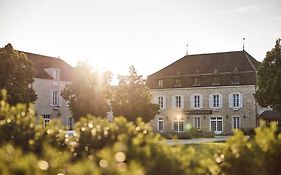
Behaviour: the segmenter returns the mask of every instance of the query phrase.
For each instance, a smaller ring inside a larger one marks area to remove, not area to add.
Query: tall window
[[[53,91],[52,94],[52,105],[55,106],[59,106],[59,91]]]
[[[239,107],[239,94],[232,94],[233,96],[233,107]]]
[[[211,117],[210,120],[210,130],[216,134],[221,134],[223,130],[223,122],[222,117]]]
[[[181,96],[175,96],[175,104],[176,108],[181,108],[182,106],[182,101]]]
[[[194,127],[200,130],[201,128],[201,121],[200,117],[194,117]]]
[[[219,106],[219,95],[213,95],[213,106],[214,108],[218,108]]]
[[[200,96],[199,95],[195,95],[194,98],[194,106],[195,108],[199,108],[200,106]]]
[[[179,119],[175,119],[173,122],[174,130],[174,132],[183,132],[184,128],[184,124],[182,123],[184,123],[183,118]]]
[[[164,97],[163,96],[159,96],[158,98],[158,102],[160,109],[164,109],[165,108],[164,105]]]
[[[50,120],[50,116],[51,115],[43,114],[44,124],[45,127],[49,124]]]
[[[159,87],[163,87],[163,80],[161,79],[162,80],[158,80],[158,85]]]
[[[67,129],[69,130],[73,130],[73,118],[72,117],[68,117],[67,120]]]
[[[164,130],[164,122],[163,118],[158,118],[158,130],[159,132],[163,132]]]
[[[234,119],[232,120],[233,124],[233,129],[239,129],[240,127],[240,117],[239,116],[235,116],[231,119]]]

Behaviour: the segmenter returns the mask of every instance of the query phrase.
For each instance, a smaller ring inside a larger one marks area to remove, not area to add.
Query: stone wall
[[[223,133],[232,133],[232,116],[240,116],[240,127],[244,129],[250,129],[256,127],[256,103],[253,95],[255,91],[255,85],[245,85],[243,86],[228,86],[206,87],[182,88],[158,89],[150,89],[152,96],[155,103],[158,96],[162,96],[166,97],[166,109],[162,110],[155,118],[151,123],[154,129],[157,130],[157,126],[158,118],[161,117],[164,119],[164,132],[173,131],[173,120],[180,114],[183,118],[185,125],[189,123],[193,125],[193,117],[197,116],[201,117],[201,129],[204,131],[210,131],[210,117],[223,117]],[[185,111],[187,110],[191,110],[190,105],[190,96],[193,94],[201,94],[203,97],[203,110],[212,110],[212,114],[187,115]],[[229,93],[239,93],[243,94],[243,107],[237,110],[235,110],[229,107]],[[209,108],[209,95],[215,93],[222,94],[222,108],[217,110],[213,110]],[[179,95],[184,96],[184,109],[172,109],[172,96]]]

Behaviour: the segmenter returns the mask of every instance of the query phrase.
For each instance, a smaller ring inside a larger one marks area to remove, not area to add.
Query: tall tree
[[[32,61],[28,59],[24,53],[14,50],[11,44],[7,44],[4,48],[0,48],[0,89],[6,89],[8,92],[8,101],[10,104],[23,103],[28,103],[32,102],[36,100],[36,96],[31,86],[34,80],[35,72],[34,67]]]
[[[273,109],[281,112],[281,51],[280,40],[279,38],[276,42],[275,46],[272,50],[267,52],[266,57],[261,64],[258,69],[257,76],[257,90],[255,94],[256,101],[263,107],[271,106]]]
[[[131,121],[135,121],[137,117],[142,117],[145,122],[147,122],[154,118],[154,117],[158,112],[160,105],[152,104],[151,99],[152,98],[148,88],[145,84],[145,82],[143,78],[137,74],[137,72],[132,65],[129,69],[129,76],[118,76],[119,84],[113,90],[112,106],[113,110],[115,116],[119,116],[121,115],[125,117]]]
[[[78,121],[80,117],[85,115],[90,114],[97,116],[105,116],[107,111],[109,110],[108,100],[110,97],[110,82],[112,76],[110,72],[100,73],[96,72],[92,72],[91,67],[87,63],[83,62],[82,63],[78,63],[77,67],[74,69],[74,73],[73,82],[67,85],[61,94],[64,99],[68,101],[75,121]]]

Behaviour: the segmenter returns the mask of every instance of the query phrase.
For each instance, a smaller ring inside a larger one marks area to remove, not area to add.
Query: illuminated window
[[[159,87],[163,87],[163,80],[161,79],[162,80],[158,80],[158,85]]]
[[[174,132],[183,132],[184,128],[184,123],[183,118],[179,118],[181,119],[175,119],[173,122],[173,126]]]
[[[51,115],[43,114],[44,124],[45,127],[49,124],[50,120],[50,116]]]

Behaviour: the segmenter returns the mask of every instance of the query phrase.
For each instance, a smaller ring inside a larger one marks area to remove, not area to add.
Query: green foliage
[[[162,136],[169,139],[175,138],[180,139],[184,139],[201,138],[213,138],[215,136],[213,132],[199,130],[196,128],[192,127],[191,129],[187,130],[186,130],[183,132],[165,132],[161,133]]]
[[[72,83],[67,85],[61,94],[64,99],[68,101],[71,110],[75,121],[78,121],[80,117],[89,114],[97,116],[105,116],[107,111],[109,111],[108,100],[110,97],[110,86],[109,82],[110,82],[112,76],[110,72],[101,73],[101,74],[97,72],[93,73],[91,69],[87,63],[79,63],[74,70],[74,75]]]
[[[15,174],[70,174],[76,175],[85,174],[94,175],[105,174],[109,175],[118,174],[128,175],[137,174],[146,174],[150,175],[161,174],[171,175],[176,174],[186,175],[191,174],[198,175],[239,174],[259,174],[263,175],[280,174],[279,162],[281,154],[281,135],[276,132],[277,128],[276,124],[272,124],[269,128],[264,125],[256,130],[255,138],[250,140],[240,131],[236,131],[234,136],[229,139],[223,146],[214,144],[194,145],[187,146],[181,145],[169,146],[163,137],[153,132],[151,127],[138,118],[135,123],[129,122],[124,117],[116,117],[114,121],[110,122],[102,118],[96,118],[91,116],[83,117],[79,120],[75,126],[75,134],[72,136],[68,136],[58,121],[53,122],[47,127],[43,127],[42,123],[36,123],[34,113],[31,108],[27,108],[23,105],[10,106],[3,99],[0,104],[0,174],[6,175]]]
[[[141,75],[140,77],[132,65],[129,69],[129,76],[118,76],[119,82],[118,86],[113,89],[112,105],[115,116],[122,116],[126,117],[130,121],[135,121],[137,116],[142,117],[145,122],[147,122],[154,118],[157,113],[159,109],[159,105],[152,104],[151,99],[152,98],[148,88],[145,84],[145,82]]]
[[[257,90],[255,94],[255,97],[258,102],[262,107],[266,107],[269,106],[273,108],[274,110],[281,111],[281,52],[280,39],[278,39],[275,46],[271,51],[267,52],[266,58],[265,58],[261,64],[258,69],[257,76]]]
[[[35,71],[32,62],[28,59],[24,53],[14,50],[11,44],[7,44],[4,48],[0,48],[0,90],[5,88],[8,92],[8,101],[10,104],[23,103],[28,103],[32,102],[36,100],[36,96],[33,90],[30,85],[34,82]]]

